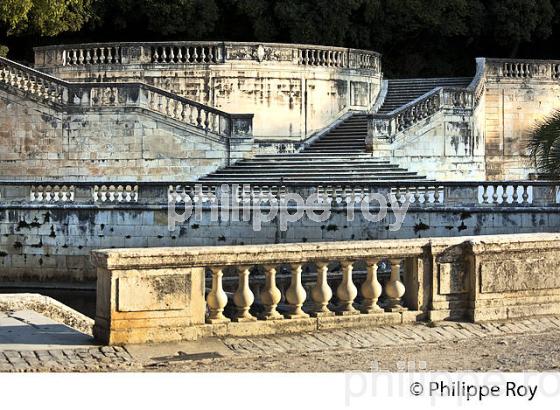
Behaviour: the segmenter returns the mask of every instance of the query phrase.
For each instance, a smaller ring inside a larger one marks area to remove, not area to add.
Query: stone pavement
[[[536,334],[546,332],[550,330],[560,331],[560,317],[543,317],[536,319],[529,319],[507,322],[485,323],[439,322],[431,327],[422,323],[354,329],[342,329],[294,335],[270,336],[247,338],[224,338],[223,343],[237,355],[273,354],[282,354],[303,351],[319,351],[349,349],[359,349],[377,347],[391,347],[479,338],[491,336],[502,336],[518,334]]]
[[[472,352],[478,350],[475,356],[482,358],[486,356],[485,345],[501,348],[493,363],[505,363],[505,370],[512,368],[524,370],[524,362],[516,359],[525,354],[545,365],[553,359],[549,367],[555,368],[554,357],[559,354],[554,350],[560,340],[560,315],[528,319],[475,324],[471,323],[441,322],[434,324],[419,323],[406,325],[328,330],[310,333],[273,336],[212,338],[191,342],[115,347],[84,346],[69,343],[63,348],[52,348],[53,345],[30,345],[32,349],[5,349],[9,345],[0,341],[0,371],[222,371],[342,371],[361,366],[376,357],[405,357],[404,352],[409,352],[413,359],[423,350],[432,350],[431,362],[445,355],[457,362],[448,368],[460,370],[471,368],[472,362],[467,361]],[[537,352],[530,350],[541,341],[546,341]],[[510,351],[513,358],[501,357]],[[6,317],[14,318],[14,314],[4,315],[4,321]],[[527,343],[520,342],[523,338],[527,339]],[[452,353],[459,354],[454,359]],[[33,316],[28,312],[26,318]],[[77,336],[74,341],[81,342]],[[464,357],[466,362],[459,363]]]
[[[43,315],[31,310],[19,310],[17,311],[10,311],[0,312],[0,350],[34,350],[38,348],[45,349],[61,349],[68,346],[79,347],[87,347],[95,345],[93,338],[66,325],[53,320]]]

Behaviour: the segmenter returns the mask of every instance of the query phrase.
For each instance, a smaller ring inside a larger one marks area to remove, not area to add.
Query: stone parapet
[[[280,244],[273,245],[99,250],[92,253],[92,260],[98,271],[98,302],[94,334],[100,341],[110,344],[158,342],[221,335],[253,335],[311,331],[324,328],[362,326],[432,319],[468,318],[474,321],[523,317],[560,312],[560,283],[554,276],[559,267],[560,234],[517,234],[474,237],[319,243]],[[291,279],[288,289],[279,290],[276,278],[277,271],[289,267]],[[238,278],[237,290],[231,296],[225,293],[223,285],[224,275]],[[256,296],[252,277],[260,269],[267,279]],[[306,265],[317,279],[306,289],[302,282],[302,270]],[[356,266],[364,266],[368,274],[361,284],[354,281],[352,274]],[[331,270],[342,271],[342,278],[335,287],[329,279]],[[382,264],[389,267],[390,275],[379,282],[378,273]],[[204,290],[204,279],[207,274],[211,277],[211,289]]]

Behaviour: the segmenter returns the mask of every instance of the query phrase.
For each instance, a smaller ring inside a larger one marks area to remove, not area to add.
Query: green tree
[[[91,12],[92,0],[2,0],[0,3],[0,28],[8,36],[16,36],[28,34],[43,36],[55,36],[61,33],[71,31],[77,31],[81,29],[91,16]],[[0,53],[6,54],[8,49],[0,44]]]

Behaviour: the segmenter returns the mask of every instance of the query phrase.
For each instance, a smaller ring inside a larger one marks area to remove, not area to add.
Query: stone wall
[[[384,194],[396,189],[409,196],[418,196],[416,204],[411,204],[400,228],[396,231],[390,230],[396,219],[392,212],[378,222],[368,220],[358,205],[354,206],[354,220],[348,220],[348,206],[343,202],[333,201],[330,216],[322,222],[313,221],[306,216],[294,222],[286,222],[287,230],[282,230],[279,218],[264,223],[259,231],[254,230],[254,214],[247,220],[220,217],[217,221],[212,219],[212,209],[218,205],[204,204],[199,220],[194,216],[183,222],[178,223],[174,230],[169,229],[168,206],[169,184],[141,184],[137,186],[110,186],[91,184],[50,186],[12,184],[0,186],[0,281],[93,281],[96,275],[88,259],[92,250],[106,248],[135,248],[140,247],[242,245],[304,242],[418,238],[553,231],[560,229],[560,216],[556,197],[557,187],[548,185],[515,186],[515,194],[509,186],[504,194],[500,185],[452,184],[437,189],[438,198],[434,198],[434,189],[424,186],[399,188],[388,184],[380,192]],[[373,203],[368,209],[373,213],[377,212],[379,204]],[[177,204],[177,213],[182,213],[181,205]],[[356,191],[364,191],[366,187],[356,187]],[[268,215],[266,206],[261,213]],[[302,190],[303,197],[309,193]]]
[[[208,42],[172,42],[166,43],[124,43],[92,44],[40,47],[35,49],[35,66],[58,77],[73,81],[141,81],[210,106],[229,112],[254,112],[254,136],[263,139],[288,138],[296,141],[308,137],[327,126],[350,109],[367,110],[376,99],[382,77],[379,54],[368,51],[304,45]],[[100,58],[100,49],[105,50],[104,58]],[[107,50],[111,50],[111,58],[106,57]]]
[[[36,179],[55,179],[122,181],[193,180],[252,153],[251,117],[232,117],[225,113],[192,103],[163,91],[138,84],[72,84],[49,77],[4,59],[0,63],[1,75],[0,82],[0,174],[5,178],[25,180]]]
[[[486,59],[485,86],[486,107],[484,112],[486,144],[486,162],[487,178],[491,180],[527,178],[529,174],[535,172],[530,163],[526,150],[527,136],[531,129],[554,111],[560,108],[560,84],[558,70],[560,62],[551,60],[522,60]]]

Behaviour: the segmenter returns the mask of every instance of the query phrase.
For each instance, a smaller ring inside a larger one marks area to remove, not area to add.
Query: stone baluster
[[[361,292],[363,299],[362,305],[360,311],[365,314],[382,313],[383,309],[378,306],[377,302],[382,292],[382,288],[377,276],[378,270],[378,259],[371,259],[367,261],[367,276],[361,287]]]
[[[290,285],[285,295],[287,301],[289,306],[290,310],[286,317],[290,319],[299,318],[304,318],[310,316],[303,311],[302,306],[306,299],[307,294],[301,283],[302,264],[291,264],[291,280]]]
[[[405,310],[401,303],[401,299],[405,292],[404,284],[400,280],[400,274],[401,260],[396,258],[390,259],[391,267],[391,273],[390,278],[385,287],[385,292],[388,297],[387,311],[400,311]]]
[[[497,204],[498,202],[498,193],[497,191],[498,185],[494,185],[493,187],[492,202],[493,204]]]
[[[528,199],[529,197],[528,192],[529,186],[527,185],[521,185],[522,189],[522,204],[526,204],[528,203]]]
[[[283,317],[277,310],[277,306],[281,299],[281,293],[276,284],[276,275],[277,271],[275,266],[271,265],[268,265],[264,267],[265,269],[265,286],[260,295],[260,298],[265,310],[261,315],[260,318],[264,320],[274,320],[283,319]]]
[[[233,320],[234,322],[252,321],[257,319],[249,313],[249,310],[254,301],[254,295],[249,286],[250,266],[240,266],[238,274],[239,278],[238,288],[234,294],[233,300],[237,311]]]
[[[488,186],[486,185],[482,185],[482,203],[488,203]]]
[[[502,204],[507,204],[508,202],[508,198],[507,187],[508,187],[507,185],[503,185],[502,188]]]
[[[198,61],[198,59],[199,55],[198,57],[197,47],[193,47],[193,53],[192,57],[193,59],[193,63],[197,63]]]
[[[342,271],[342,279],[336,291],[336,294],[339,300],[339,305],[337,310],[337,314],[341,315],[354,314],[359,312],[353,307],[353,302],[357,295],[357,289],[352,280],[353,262],[349,261],[345,261],[341,263]]]
[[[518,194],[518,188],[520,187],[515,185],[511,188],[513,188],[512,201],[513,204],[517,204],[518,202],[519,197]]]
[[[223,277],[223,267],[211,267],[212,277],[212,286],[211,290],[207,296],[207,303],[210,312],[206,322],[211,324],[229,322],[228,318],[224,316],[223,312],[228,300],[227,296],[223,289],[222,279]]]
[[[312,314],[313,317],[334,315],[328,308],[328,304],[332,296],[332,291],[327,281],[328,267],[328,262],[319,262],[316,264],[317,268],[317,282],[311,290],[311,297],[315,305],[315,308]]]
[[[169,54],[169,62],[171,63],[175,62],[175,55],[174,51],[175,47],[174,46],[170,46],[169,49],[170,49]]]

